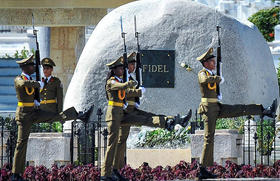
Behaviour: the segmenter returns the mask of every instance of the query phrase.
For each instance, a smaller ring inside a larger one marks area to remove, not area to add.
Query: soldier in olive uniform
[[[130,129],[130,125],[124,126],[125,125],[121,125],[119,131],[119,139],[117,144],[117,148],[116,155],[118,155],[119,156],[115,158],[113,164],[113,169],[119,170],[120,169],[124,167],[125,163],[125,162],[126,142],[129,134]],[[136,89],[136,85],[135,87],[129,89],[132,90],[135,92],[135,97],[131,96],[130,98],[127,94],[126,103],[127,101],[127,108],[124,110],[129,113],[130,113],[134,111],[135,108],[136,110],[139,106],[136,101],[137,96],[138,97],[141,97],[142,93],[142,90],[140,89]],[[136,81],[135,69],[136,67],[136,59],[134,58],[136,55],[136,53],[133,53],[129,55],[127,59],[128,63],[128,66],[129,80],[133,80]]]
[[[113,163],[113,168],[117,170],[118,170],[124,167],[125,163],[126,142],[129,134],[130,128],[130,124],[126,123],[127,125],[123,125],[125,124],[125,122],[129,121],[129,117],[132,115],[143,116],[144,120],[151,117],[156,116],[158,116],[156,114],[144,111],[139,109],[140,106],[136,100],[137,98],[141,97],[144,92],[145,92],[145,88],[143,87],[139,87],[139,89],[136,89],[136,85],[135,87],[127,89],[127,93],[126,100],[127,106],[125,110],[124,109],[125,114],[124,119],[122,122],[122,126],[120,127],[118,144],[117,147],[116,155],[119,155],[115,159]],[[133,80],[136,81],[136,76],[135,72],[136,64],[136,53],[134,52],[128,56],[128,66],[129,80]],[[187,119],[189,119],[192,113],[190,109],[188,113],[189,118]]]
[[[213,165],[214,133],[215,135],[216,119],[219,118],[227,118],[243,116],[250,115],[256,115],[267,116],[275,118],[276,100],[274,100],[272,105],[265,110],[262,105],[253,104],[247,105],[229,105],[220,103],[220,98],[217,94],[216,88],[221,82],[223,78],[217,75],[215,75],[212,71],[216,68],[215,57],[213,54],[213,48],[211,48],[205,53],[196,59],[201,62],[204,68],[198,73],[198,78],[201,92],[202,96],[201,101],[198,112],[202,115],[202,119],[204,120],[205,129],[204,138],[204,144],[202,153],[200,173],[199,176],[200,179],[207,178],[212,178],[216,176],[206,171],[205,167]]]
[[[63,89],[61,81],[57,77],[53,76],[52,77],[53,67],[56,66],[53,60],[49,58],[45,58],[41,61],[41,65],[43,66],[44,77],[42,78],[42,82],[44,82],[44,86],[43,87],[40,91],[40,96],[41,100],[40,105],[40,109],[46,111],[57,113],[61,112],[62,111],[63,103]]]
[[[31,76],[34,72],[34,68],[33,55],[30,57],[17,62],[22,70],[22,74],[16,77],[14,81],[15,88],[18,101],[18,105],[16,111],[16,115],[15,119],[17,123],[18,127],[18,135],[17,144],[15,150],[13,163],[12,174],[12,181],[18,181],[23,180],[21,175],[24,171],[24,169],[26,158],[26,152],[28,139],[30,132],[31,127],[33,123],[45,122],[54,121],[63,121],[81,118],[86,114],[84,113],[78,114],[74,107],[72,107],[59,114],[50,112],[43,111],[34,106],[36,101],[35,99],[34,101],[35,89],[42,87],[42,82],[32,80]]]
[[[117,149],[119,138],[120,127],[124,127],[129,128],[130,125],[158,127],[165,128],[169,130],[172,130],[176,124],[180,124],[182,126],[186,126],[191,116],[191,113],[181,118],[172,116],[168,117],[164,115],[158,115],[134,109],[135,107],[131,105],[132,111],[124,110],[124,102],[126,103],[131,100],[130,97],[141,97],[143,89],[135,89],[136,84],[138,83],[133,80],[123,83],[122,77],[124,72],[123,65],[123,57],[118,58],[120,59],[106,65],[112,70],[108,75],[106,82],[106,93],[108,101],[108,106],[106,114],[106,121],[108,128],[108,140],[107,149],[104,162],[101,171],[101,180],[126,180],[122,177],[121,177],[117,170],[119,164],[117,164],[119,156],[122,160],[124,156],[123,151],[117,153]]]

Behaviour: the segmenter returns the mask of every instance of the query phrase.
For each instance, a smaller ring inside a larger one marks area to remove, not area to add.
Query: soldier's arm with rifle
[[[135,37],[137,41],[137,45],[136,62],[136,80],[138,83],[137,87],[135,88],[139,89],[140,87],[141,91],[141,92],[145,92],[144,86],[143,88],[142,85],[142,70],[141,55],[140,51],[139,36],[140,33],[137,31],[136,16],[134,16],[134,23],[135,33]],[[140,105],[140,98],[138,97],[136,97],[135,100],[138,105]]]
[[[224,81],[224,79],[222,75],[222,64],[221,49],[220,31],[221,27],[217,25],[218,38],[217,56],[217,66],[216,71],[217,69],[217,74],[221,79],[221,80],[220,84],[222,84]],[[222,94],[220,90],[220,86],[218,83],[217,86],[217,91],[218,99],[221,100],[222,98]]]
[[[120,17],[121,29],[121,36],[123,40],[124,44],[123,61],[124,59],[124,73],[123,78],[124,82],[128,82],[128,69],[127,54],[127,50],[125,40],[125,34],[126,34],[123,30],[122,17]]]
[[[40,65],[40,58],[39,45],[37,35],[38,30],[35,30],[34,25],[34,17],[32,13],[32,18],[33,34],[34,36],[36,41],[36,45],[35,58],[35,65],[36,81],[38,81],[40,84],[42,88],[43,86],[43,82],[41,82]],[[39,106],[40,104],[40,90],[39,88],[35,88],[35,102],[36,106]]]

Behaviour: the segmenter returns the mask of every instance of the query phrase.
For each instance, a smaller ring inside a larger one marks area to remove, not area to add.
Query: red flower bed
[[[58,167],[57,165],[53,165],[51,169],[48,169],[44,166],[30,166],[25,169],[24,175],[24,179],[32,181],[62,181],[66,180],[81,181],[95,181],[100,180],[100,170],[96,167],[91,164],[80,166],[69,165]],[[184,162],[186,161],[182,161],[173,167],[167,165],[164,169],[162,166],[158,166],[155,168],[151,168],[147,163],[143,163],[139,168],[135,169],[132,168],[128,165],[127,165],[119,171],[123,176],[133,181],[163,180],[186,179],[194,179],[199,172],[199,166],[197,162],[189,163]],[[257,167],[253,167],[250,165],[238,165],[230,161],[226,161],[225,167],[215,164],[207,169],[218,176],[220,178],[250,178],[259,177],[280,178],[280,159],[271,166],[258,165]],[[11,165],[6,164],[2,167],[1,172],[0,181],[8,180],[11,176]]]

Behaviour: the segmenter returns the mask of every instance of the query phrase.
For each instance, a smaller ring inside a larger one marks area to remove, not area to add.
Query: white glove
[[[142,94],[144,94],[146,90],[144,87],[139,87],[140,91],[141,89]]]
[[[128,107],[128,103],[124,103],[126,104],[123,104],[123,108],[124,110]]]
[[[222,99],[222,94],[221,92],[219,96],[218,94],[218,100],[221,101]]]
[[[40,84],[40,89],[43,89],[44,85],[44,82],[40,81],[37,82]]]
[[[223,84],[225,80],[224,77],[221,76],[221,80],[220,84]]]
[[[35,107],[39,107],[40,105],[40,103],[36,100],[34,100]]]
[[[136,103],[135,104],[135,108],[139,108],[140,106],[140,104]]]

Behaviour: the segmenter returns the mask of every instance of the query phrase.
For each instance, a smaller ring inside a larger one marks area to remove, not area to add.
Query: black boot
[[[277,103],[277,99],[274,99],[271,105],[271,106],[268,107],[263,110],[263,116],[267,116],[273,118],[275,118],[276,114]]]
[[[208,171],[207,171],[205,167],[200,167],[200,171],[198,175],[198,178],[201,179],[216,178],[217,178],[217,175],[213,174]]]
[[[117,169],[113,169],[112,177],[116,177],[120,180],[118,181],[130,181],[124,177],[119,173]]]
[[[24,181],[24,180],[19,174],[15,173],[13,173],[11,177],[11,181]]]
[[[89,109],[83,112],[81,110],[78,114],[77,119],[79,119],[83,121],[83,122],[87,122],[93,110],[94,106],[93,104]]]
[[[75,108],[73,107],[71,107],[60,113],[61,117],[62,115],[63,121],[68,120],[73,120],[77,118],[78,114]]]
[[[172,119],[169,119],[166,124],[166,129],[170,131],[172,131],[174,128],[176,124],[178,124],[182,126],[182,127],[186,127],[187,126],[190,119],[192,115],[192,110],[190,109],[187,114],[186,116],[181,117],[178,115],[174,117],[176,118]]]

